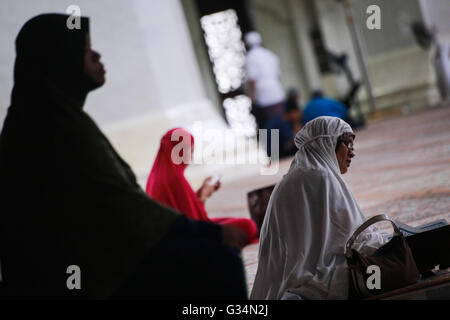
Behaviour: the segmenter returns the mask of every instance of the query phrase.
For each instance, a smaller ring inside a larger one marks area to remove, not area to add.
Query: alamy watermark
[[[366,287],[370,290],[379,289],[377,290],[381,289],[381,271],[379,266],[375,265],[371,265],[367,267],[366,272],[366,273],[371,275],[366,279]]]
[[[81,288],[81,270],[79,266],[77,265],[71,265],[67,267],[66,272],[66,273],[71,275],[66,279],[66,285],[69,290],[73,290],[75,289],[80,290]]]
[[[255,165],[260,164],[260,175],[273,175],[277,173],[279,168],[279,129],[274,129],[270,130],[270,143],[268,143],[269,130],[263,129],[258,130],[258,138],[261,149],[265,149],[270,144],[271,155],[269,159],[264,152],[260,152],[257,139],[253,138],[247,138],[236,130],[206,129],[203,128],[202,122],[198,121],[194,125],[192,132],[196,143],[192,145],[191,135],[183,129],[174,130],[171,135],[171,141],[177,142],[171,150],[171,161],[175,164],[188,164],[241,165],[246,164]]]
[[[66,22],[66,25],[69,30],[71,30],[75,29],[80,30],[81,28],[81,9],[79,6],[75,5],[71,5],[66,9],[66,13],[70,15]]]
[[[381,10],[379,6],[377,5],[371,5],[367,7],[366,12],[366,13],[371,15],[366,19],[366,25],[369,30],[376,30],[374,29],[380,30],[381,28]]]

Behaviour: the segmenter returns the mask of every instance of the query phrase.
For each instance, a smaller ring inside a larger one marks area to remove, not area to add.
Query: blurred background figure
[[[294,142],[294,138],[296,134],[301,128],[302,112],[298,103],[298,97],[299,99],[298,91],[294,88],[290,88],[287,93],[287,97],[283,105],[283,114],[274,116],[267,122],[268,135],[267,137],[268,141],[267,148],[268,156],[271,156],[271,129],[279,129],[279,157],[282,158],[296,154],[297,149]]]
[[[346,79],[348,84],[348,92],[340,99],[343,104],[350,108],[355,102],[361,83],[357,80],[356,80],[350,67],[348,63],[348,56],[346,53],[338,54],[326,49],[326,54],[331,68],[333,69],[335,73],[344,73]],[[360,119],[363,119],[360,108],[359,104],[356,102],[357,111],[360,113]]]
[[[438,45],[436,52],[435,62],[437,78],[438,78],[438,86],[441,96],[443,100],[450,100],[450,43],[443,43]]]
[[[304,125],[310,121],[318,117],[323,116],[330,116],[337,117],[341,119],[347,118],[348,112],[348,108],[341,102],[336,100],[329,97],[325,97],[323,92],[320,90],[316,90],[312,92],[310,101],[306,105],[303,111],[302,125]]]
[[[433,63],[435,70],[438,89],[442,100],[446,100],[450,99],[450,43],[443,41],[439,41],[437,38],[438,31],[436,27],[429,28],[423,21],[416,21],[412,23],[411,28],[417,42],[422,49],[426,51],[435,51],[432,55]]]
[[[291,124],[291,126],[294,132],[294,136],[302,127],[301,122],[302,115],[301,108],[299,104],[299,94],[298,90],[294,88],[290,88],[287,93],[286,99],[284,105],[284,112],[286,121]]]
[[[331,116],[339,118],[345,121],[354,129],[360,128],[364,125],[364,121],[359,121],[355,120],[351,117],[349,112],[350,106],[343,103],[344,101],[348,101],[348,97],[340,101],[330,97],[326,97],[321,90],[315,90],[311,95],[311,99],[305,107],[303,111],[302,124],[304,125],[310,121],[318,117],[323,116]]]
[[[252,112],[256,119],[259,129],[267,128],[268,122],[274,117],[283,115],[282,105],[284,98],[284,92],[280,80],[280,65],[278,57],[271,51],[263,47],[261,35],[254,31],[246,33],[244,38],[247,50],[246,61],[245,65],[248,84],[248,93],[252,103]]]

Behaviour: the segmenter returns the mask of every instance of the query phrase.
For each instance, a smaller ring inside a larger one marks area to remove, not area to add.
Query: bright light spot
[[[219,92],[224,94],[238,89],[242,84],[244,76],[245,50],[245,46],[241,39],[242,33],[238,24],[236,10],[231,9],[224,11],[215,13],[210,15],[204,16],[200,19],[202,27],[205,33],[205,41],[208,47],[209,57],[213,64],[213,70],[215,74]]]
[[[242,40],[242,33],[238,23],[238,18],[235,10],[230,9],[225,11],[219,12],[209,15],[203,16],[200,20],[208,50],[209,56],[212,63],[218,90],[220,93],[225,94],[232,92],[240,88],[243,84],[245,73],[245,46]],[[224,100],[223,105],[225,109],[226,116],[231,128],[243,133],[248,137],[255,136],[256,132],[256,122],[253,116],[250,112],[251,108],[251,102],[249,98],[244,95],[240,95],[233,98],[228,98]]]
[[[250,98],[244,95],[239,95],[233,98],[228,98],[224,100],[223,105],[225,109],[227,118],[229,120],[231,128],[237,132],[242,132],[244,136],[250,137],[255,136],[256,132],[256,122],[254,117],[250,114],[251,106],[251,102]]]

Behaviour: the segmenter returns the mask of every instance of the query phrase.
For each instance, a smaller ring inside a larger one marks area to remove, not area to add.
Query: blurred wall
[[[357,18],[357,23],[358,27],[364,40],[368,56],[374,56],[391,52],[400,49],[416,45],[410,26],[413,21],[421,21],[422,17],[420,5],[417,0],[408,0],[406,5],[404,0],[359,0],[354,2],[353,12]],[[381,12],[381,30],[369,30],[366,26],[366,21],[365,17],[368,17],[366,10],[369,5],[379,5]]]
[[[361,40],[376,101],[377,109],[402,106],[407,110],[421,107],[438,102],[439,98],[436,89],[434,71],[432,66],[430,53],[424,51],[416,44],[410,29],[410,23],[414,20],[423,20],[423,12],[418,0],[408,0],[406,5],[404,0],[351,0],[353,15]],[[348,53],[351,67],[356,77],[360,79],[360,73],[342,5],[334,0],[320,0],[314,2],[317,9],[322,31],[327,45],[331,49]],[[366,25],[366,21],[369,16],[366,12],[368,5],[378,5],[381,10],[381,30],[369,30]],[[336,91],[342,94],[347,88],[344,79],[338,77],[335,81]],[[370,111],[366,102],[366,92],[362,87],[359,96],[365,111]],[[438,3],[433,1],[427,1],[427,5],[435,8]],[[448,1],[446,6],[450,6]]]
[[[450,2],[445,0],[432,1],[406,0],[351,0],[353,14],[360,37],[378,109],[401,106],[409,110],[438,102],[439,98],[435,85],[435,76],[430,53],[424,51],[417,45],[410,28],[411,21],[424,19],[438,26],[440,38],[445,38],[450,24],[447,12],[450,7]],[[343,96],[349,88],[344,74],[320,74],[309,33],[312,26],[317,24],[320,28],[326,47],[336,53],[347,53],[350,67],[356,79],[361,79],[360,71],[342,3],[335,0],[282,0],[278,1],[262,0],[250,0],[250,6],[257,30],[262,34],[265,46],[276,53],[281,58],[282,82],[285,88],[293,86],[301,90],[304,103],[312,89],[322,87],[327,94],[336,97]],[[369,16],[366,12],[367,7],[374,4],[381,8],[381,30],[369,30],[366,25],[366,21]],[[359,97],[364,111],[369,113],[365,88],[361,87]]]

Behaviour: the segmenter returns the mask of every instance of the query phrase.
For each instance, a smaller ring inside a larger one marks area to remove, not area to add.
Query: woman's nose
[[[96,51],[93,51],[94,55],[94,57],[95,61],[99,61],[101,57],[101,54]]]

